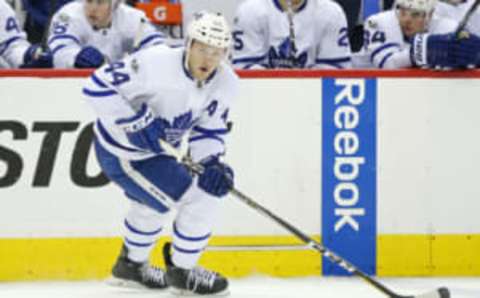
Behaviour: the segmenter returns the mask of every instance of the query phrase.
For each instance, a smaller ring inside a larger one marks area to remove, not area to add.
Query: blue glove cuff
[[[419,33],[414,36],[412,42],[410,53],[410,57],[412,62],[415,66],[427,66],[428,64],[428,59],[427,46],[428,42],[429,34],[425,33]]]
[[[127,133],[132,133],[137,132],[145,128],[152,123],[155,119],[153,112],[147,104],[143,103],[140,110],[133,116],[129,118],[124,118],[116,120],[116,124],[121,128]]]

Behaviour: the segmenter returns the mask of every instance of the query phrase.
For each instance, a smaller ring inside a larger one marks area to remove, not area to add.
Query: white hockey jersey
[[[0,57],[7,62],[8,67],[16,68],[23,64],[23,58],[26,51],[30,45],[26,38],[26,35],[20,26],[16,18],[15,13],[13,10],[5,0],[0,0]]]
[[[278,0],[245,0],[238,8],[235,18],[233,34],[234,40],[233,63],[235,68],[247,69],[252,68],[278,68],[289,67],[289,60],[295,60],[293,68],[348,68],[351,64],[351,56],[346,17],[341,7],[332,0],[306,0],[293,16],[296,53],[293,55],[294,59],[289,59],[292,46],[290,40],[289,20],[286,12],[282,10]]]
[[[117,120],[132,117],[142,104],[146,103],[154,112],[156,117],[160,119],[166,127],[166,138],[169,143],[178,147],[183,136],[189,136],[189,149],[193,159],[198,161],[210,155],[223,154],[225,150],[224,143],[224,137],[228,133],[227,120],[231,104],[237,93],[239,82],[238,77],[230,66],[226,63],[222,63],[203,86],[199,87],[184,66],[184,48],[170,48],[163,45],[159,45],[137,52],[121,61],[101,67],[90,77],[83,90],[86,99],[95,111],[98,117],[95,127],[95,133],[101,145],[114,154],[127,159],[142,159],[154,156],[154,154],[143,150],[130,143],[124,131],[116,124]]]
[[[456,5],[449,4],[442,2],[438,2],[434,13],[440,17],[445,17],[450,18],[454,20],[459,24],[462,20],[471,6],[474,4],[475,0],[468,0],[463,3]],[[478,36],[480,35],[480,11],[477,9],[472,15],[468,21],[465,27],[468,31]]]
[[[82,1],[74,1],[64,6],[54,15],[50,29],[49,39],[48,44],[53,53],[55,68],[70,68],[74,67],[75,57],[83,47],[88,45],[95,47],[103,53],[107,61],[115,61],[123,58],[125,54],[129,53],[137,49],[144,48],[153,44],[163,43],[164,39],[164,35],[156,30],[149,22],[143,12],[139,10],[128,6],[122,3],[113,11],[112,22],[110,28],[100,29],[96,29],[90,25],[85,15]]]
[[[402,32],[395,10],[390,10],[373,15],[366,20],[364,27],[364,45],[362,54],[357,57],[362,61],[360,64],[368,67],[390,69],[395,69],[412,67],[412,63],[410,59],[410,49],[411,45]],[[443,34],[455,31],[455,22],[449,19],[444,18],[440,18],[434,15],[429,23],[428,32],[432,34]]]

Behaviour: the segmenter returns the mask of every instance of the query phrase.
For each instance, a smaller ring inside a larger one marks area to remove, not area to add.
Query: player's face
[[[305,0],[290,0],[292,5],[293,10],[295,10],[303,4]],[[288,0],[280,0],[280,3],[281,5],[285,10],[288,9]]]
[[[111,0],[84,0],[84,8],[87,19],[91,25],[99,28],[103,28],[109,26],[111,19],[112,11],[111,4]]]
[[[400,7],[396,9],[398,18],[402,31],[405,36],[410,38],[417,33],[425,31],[427,23],[426,13]]]
[[[189,69],[193,77],[198,80],[202,81],[208,78],[215,70],[219,65],[221,61],[225,58],[226,53],[226,49],[218,48],[214,47],[198,41],[194,40],[189,51],[188,63]]]

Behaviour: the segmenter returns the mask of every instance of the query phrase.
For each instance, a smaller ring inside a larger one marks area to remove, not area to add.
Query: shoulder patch
[[[373,20],[374,19],[369,19],[367,22],[367,26],[373,29],[375,29],[379,26],[378,25],[377,21]]]
[[[66,15],[68,14],[62,13],[59,16],[59,21],[66,23],[68,23],[70,20],[70,16]]]
[[[139,66],[138,62],[136,58],[135,58],[131,60],[131,64],[130,65],[132,69],[135,73],[138,73],[139,67]]]

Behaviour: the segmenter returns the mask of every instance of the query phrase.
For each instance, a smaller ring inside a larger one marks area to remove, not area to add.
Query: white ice
[[[385,296],[374,288],[358,278],[330,278],[320,277],[298,278],[286,278],[282,279],[259,276],[242,279],[231,279],[230,298],[336,298],[380,298]],[[99,281],[91,281],[87,282],[35,282],[25,283],[21,282],[7,283],[0,283],[0,298],[128,298],[150,298],[175,297],[167,291],[156,291],[115,288]],[[396,278],[380,279],[385,285],[401,295],[417,295],[432,291],[442,286],[446,286],[451,290],[452,298],[480,298],[480,278],[450,278],[446,279],[422,278]]]

